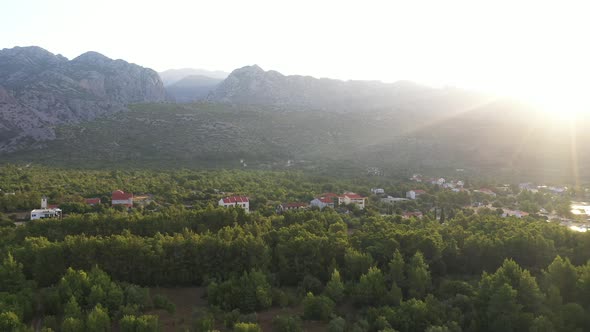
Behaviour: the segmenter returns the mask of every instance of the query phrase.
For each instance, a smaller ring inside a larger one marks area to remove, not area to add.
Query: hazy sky
[[[433,85],[453,85],[536,98],[546,97],[548,93],[585,96],[589,83],[590,6],[584,1],[360,1],[279,1],[249,1],[111,0],[92,1],[82,0],[0,0],[0,48],[31,45],[37,45],[70,58],[89,50],[97,51],[113,58],[119,58],[159,70],[189,67],[230,71],[235,68],[255,63],[266,69],[274,69],[286,74],[298,74],[345,79],[374,79],[386,81],[405,79]]]

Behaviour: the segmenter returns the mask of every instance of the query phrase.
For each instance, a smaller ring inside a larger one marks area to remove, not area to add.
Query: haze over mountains
[[[294,75],[286,76],[272,70],[266,71],[256,65],[236,69],[223,80],[224,73],[189,69],[172,70],[161,73],[119,60],[113,60],[92,51],[70,60],[37,47],[0,50],[0,152],[5,160],[44,162],[59,154],[61,162],[79,165],[113,163],[189,166],[202,165],[233,165],[234,161],[246,157],[252,165],[283,165],[289,160],[337,162],[341,165],[419,168],[424,167],[467,167],[561,175],[574,172],[572,140],[588,142],[587,122],[578,121],[576,132],[542,117],[526,106],[512,101],[452,88],[436,89],[405,81],[389,84],[373,81],[343,81]],[[581,145],[576,148],[576,163],[590,162],[589,153]],[[178,103],[199,103],[191,105],[162,105],[174,101]]]

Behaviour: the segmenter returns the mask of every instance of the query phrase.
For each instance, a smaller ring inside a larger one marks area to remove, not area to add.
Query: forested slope
[[[184,167],[245,167],[239,160],[244,160],[248,168],[281,169],[288,167],[312,170],[346,170],[363,171],[368,167],[379,167],[389,172],[441,172],[462,168],[486,176],[510,175],[514,179],[573,183],[590,175],[584,166],[590,159],[585,143],[589,141],[586,121],[580,121],[572,125],[562,122],[553,122],[548,118],[533,117],[524,110],[511,113],[505,111],[519,107],[508,103],[492,103],[468,111],[449,114],[434,111],[414,112],[337,113],[315,110],[288,110],[277,108],[200,103],[191,105],[149,104],[132,106],[130,111],[79,125],[59,127],[57,139],[46,144],[45,148],[2,155],[2,161],[33,163],[90,168],[144,167],[157,168]]]

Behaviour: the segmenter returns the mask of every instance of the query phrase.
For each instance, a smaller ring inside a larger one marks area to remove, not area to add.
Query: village
[[[442,222],[460,211],[464,214],[493,214],[505,217],[524,218],[531,215],[563,225],[577,231],[586,231],[590,226],[587,218],[590,213],[590,207],[582,202],[569,203],[568,187],[539,185],[528,182],[515,185],[500,185],[492,187],[468,187],[465,181],[458,179],[448,180],[442,177],[426,177],[415,173],[403,187],[409,189],[402,192],[392,192],[383,188],[371,188],[365,195],[350,191],[344,191],[340,194],[332,192],[319,194],[309,201],[267,202],[278,214],[293,210],[318,209],[333,209],[340,213],[361,212],[367,208],[382,215],[399,215],[404,219],[429,217]],[[105,205],[124,210],[136,208],[158,207],[153,194],[135,194],[117,189],[111,192],[110,202],[98,197],[84,198],[84,204],[90,207]],[[63,218],[65,214],[63,209],[64,203],[50,205],[47,197],[43,196],[39,208],[31,210],[26,219],[31,220],[50,218]],[[251,213],[250,198],[247,194],[229,194],[209,203],[222,207],[242,208],[246,213]],[[225,193],[215,190],[220,196]],[[564,208],[564,201],[569,205]]]

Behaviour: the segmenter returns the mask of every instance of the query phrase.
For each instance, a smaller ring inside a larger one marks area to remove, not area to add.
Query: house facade
[[[48,198],[44,195],[41,200],[41,208],[32,210],[30,214],[30,220],[34,220],[50,218],[62,218],[62,210],[57,207],[57,205],[48,205]]]
[[[372,188],[371,191],[372,193],[377,195],[381,194],[385,194],[385,193],[384,189],[380,188]]]
[[[338,204],[341,205],[345,204],[346,205],[350,204],[354,204],[358,206],[361,210],[365,208],[366,204],[367,198],[353,192],[346,192],[342,195],[338,197]]]
[[[406,193],[406,198],[414,200],[421,195],[426,193],[426,191],[417,189],[419,190],[411,190]]]
[[[50,218],[61,218],[62,214],[62,210],[58,208],[48,208],[46,209],[35,209],[31,211],[31,213],[30,220],[34,220]]]
[[[118,205],[122,205],[128,207],[133,207],[133,194],[131,193],[125,193],[125,192],[121,190],[117,190],[112,192],[112,204],[113,206]]]
[[[86,204],[89,205],[93,206],[97,205],[101,203],[100,198],[86,198],[85,201]]]
[[[325,193],[310,202],[310,206],[315,206],[321,209],[328,207],[335,208],[336,202],[340,205],[346,205],[353,204],[357,205],[360,209],[364,209],[366,205],[367,198],[355,193],[351,192],[346,192],[340,196],[334,193]]]
[[[280,212],[282,212],[292,210],[296,210],[307,209],[309,206],[310,205],[306,203],[297,202],[293,203],[287,203],[281,204],[277,207],[277,211]]]
[[[482,188],[478,190],[474,190],[474,192],[476,192],[488,195],[494,197],[495,197],[498,195],[490,189],[488,188]]]
[[[334,199],[326,197],[319,197],[317,198],[316,198],[310,202],[310,206],[314,207],[314,206],[319,208],[322,209],[326,207],[334,208],[335,206]]]
[[[381,202],[386,203],[392,204],[398,202],[404,201],[408,201],[410,199],[406,198],[401,198],[397,197],[387,196],[388,197],[381,198]]]
[[[248,214],[249,212],[249,198],[245,196],[231,196],[229,197],[223,198],[219,200],[218,205],[224,207],[231,207],[229,206],[239,207],[243,208]]]

